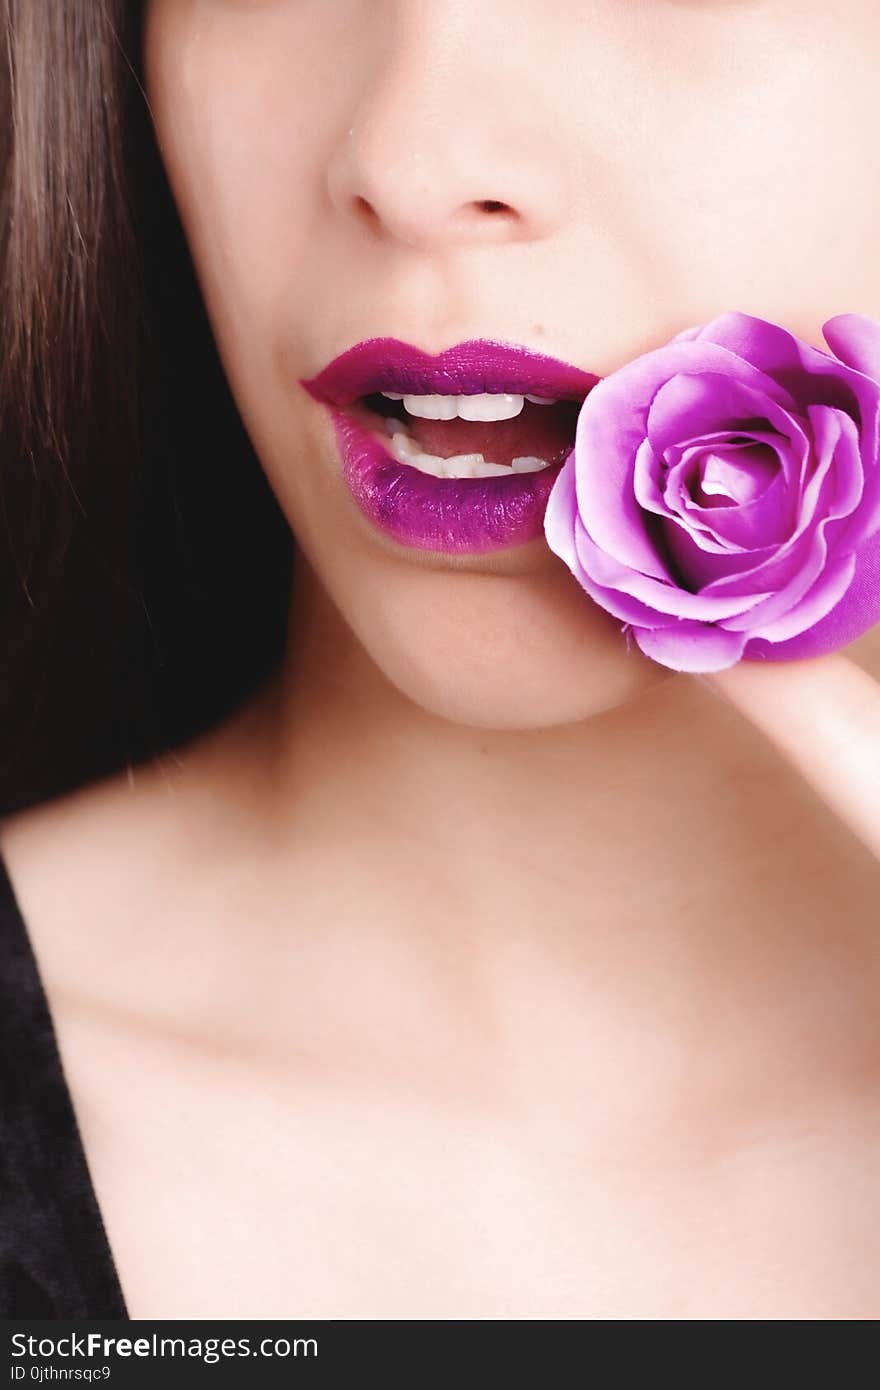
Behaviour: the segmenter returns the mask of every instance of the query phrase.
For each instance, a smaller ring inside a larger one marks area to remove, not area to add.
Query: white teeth
[[[404,462],[422,472],[440,478],[449,476],[446,467],[448,461],[436,456],[420,453],[415,453],[407,457]]]
[[[537,404],[544,405],[552,405],[557,403],[556,398],[549,398],[538,395],[530,394],[526,393],[525,399]]]
[[[444,476],[452,478],[474,478],[509,475],[511,471],[507,466],[493,463],[484,459],[481,453],[455,456],[442,460],[445,467]]]
[[[457,406],[458,398],[454,396],[434,395],[404,395],[403,400],[404,408],[410,415],[428,419],[443,420],[455,419],[459,412]]]
[[[461,418],[472,421],[495,421],[513,418],[522,412],[524,405],[524,396],[512,394],[493,394],[485,393],[458,397],[458,414]]]
[[[407,461],[416,455],[419,451],[415,442],[409,435],[404,424],[398,420],[385,419],[385,428],[391,436],[391,450],[400,461]]]
[[[548,467],[548,462],[538,457],[530,456],[521,456],[513,459],[511,465],[513,471],[521,473],[528,472],[536,472]]]
[[[408,414],[421,418],[449,420],[457,417],[473,421],[494,421],[513,418],[521,413],[526,397],[522,395],[499,393],[485,393],[461,396],[433,394],[413,395],[382,391],[383,396],[391,400],[401,400]],[[551,403],[547,398],[535,398],[544,403]]]
[[[544,460],[525,456],[513,460],[510,467],[485,460],[481,453],[462,454],[445,458],[421,452],[416,443],[408,434],[402,422],[388,418],[385,422],[391,452],[398,460],[433,476],[444,478],[474,478],[509,475],[513,472],[534,472],[548,466]]]

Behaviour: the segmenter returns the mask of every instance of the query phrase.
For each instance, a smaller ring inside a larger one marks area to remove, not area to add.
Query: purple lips
[[[453,346],[435,356],[395,338],[374,338],[360,342],[328,364],[315,378],[300,383],[317,401],[338,406],[348,406],[364,395],[383,391],[419,394],[527,393],[568,400],[583,399],[599,378],[554,358],[511,344],[488,340],[469,340]]]
[[[531,541],[542,536],[544,509],[563,462],[537,472],[461,479],[434,477],[396,459],[389,449],[378,418],[370,419],[356,402],[373,393],[468,395],[487,393],[533,394],[563,401],[581,401],[600,378],[550,357],[510,344],[485,340],[467,340],[435,356],[395,339],[364,340],[335,359],[314,378],[299,382],[312,397],[329,408],[343,465],[343,474],[355,501],[375,526],[404,545],[452,553],[481,553]]]

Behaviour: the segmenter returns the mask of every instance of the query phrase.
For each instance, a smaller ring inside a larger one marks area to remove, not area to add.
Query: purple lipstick
[[[394,338],[364,340],[329,363],[316,377],[299,383],[331,413],[345,479],[356,503],[375,526],[404,545],[449,553],[479,553],[525,543],[543,535],[544,512],[551,488],[573,446],[577,416],[584,398],[600,378],[556,359],[510,344],[486,340],[466,341],[434,356]]]

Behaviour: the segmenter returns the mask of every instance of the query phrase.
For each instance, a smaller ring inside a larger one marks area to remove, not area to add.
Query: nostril
[[[336,205],[346,207],[348,217],[372,238],[387,232],[403,243],[422,248],[441,243],[445,237],[494,239],[507,235],[521,221],[517,206],[498,198],[464,199],[456,205],[443,197],[443,190],[431,182],[423,183],[419,169],[410,179],[392,169],[376,186],[342,189],[342,198]]]
[[[369,201],[361,195],[356,195],[354,199],[354,206],[358,215],[368,222],[375,222],[379,220],[377,212]]]

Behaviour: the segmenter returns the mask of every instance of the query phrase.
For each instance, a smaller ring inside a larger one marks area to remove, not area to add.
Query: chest
[[[125,1032],[109,1038],[106,1025],[68,1011],[59,1022],[68,1078],[95,1188],[131,1317],[527,1319],[865,1318],[878,1316],[875,1273],[880,1265],[880,1211],[873,1191],[880,1132],[871,1106],[809,1122],[794,1120],[708,1161],[670,1137],[573,1133],[565,1151],[522,1150],[489,1115],[465,1112],[393,1080],[332,1076],[306,1065],[282,1072],[219,1056],[207,1057],[182,1041]]]

